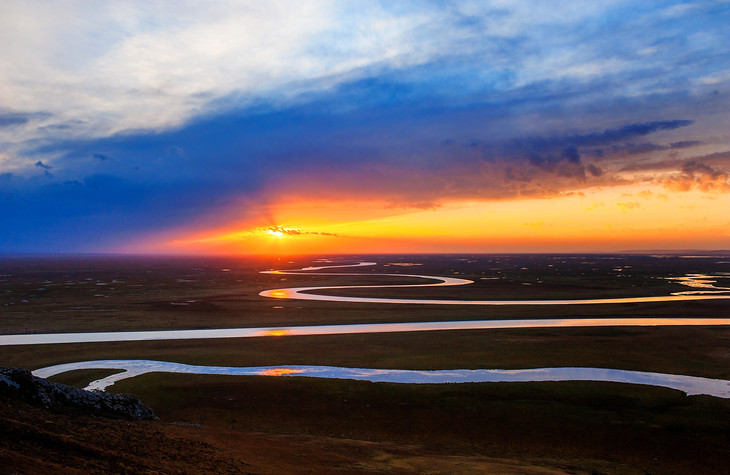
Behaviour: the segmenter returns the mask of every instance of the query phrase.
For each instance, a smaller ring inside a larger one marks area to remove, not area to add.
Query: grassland
[[[673,390],[605,383],[533,383],[438,385],[401,385],[313,379],[167,375],[151,374],[117,383],[111,390],[135,393],[152,406],[168,429],[256,462],[254,472],[277,466],[320,469],[425,471],[429,463],[442,472],[475,471],[496,463],[502,472],[551,471],[613,473],[723,473],[730,459],[730,401],[702,396],[687,397]],[[2,333],[53,332],[230,327],[472,319],[666,316],[730,317],[728,301],[553,307],[478,307],[351,304],[327,302],[274,301],[257,297],[260,290],[283,286],[410,283],[413,279],[370,276],[375,272],[450,275],[476,280],[474,285],[439,289],[359,290],[351,294],[424,297],[461,299],[566,298],[660,295],[688,289],[664,277],[727,272],[726,259],[653,258],[646,256],[367,256],[381,263],[417,262],[423,265],[357,269],[367,277],[264,275],[257,270],[309,266],[311,259],[292,260],[192,259],[127,260],[111,259],[22,260],[4,261],[0,267],[3,306]],[[0,347],[0,365],[32,368],[89,359],[140,358],[209,365],[244,366],[300,364],[417,369],[470,368],[525,368],[555,366],[593,366],[730,379],[730,327],[634,327],[458,331],[353,335]],[[57,376],[55,380],[82,386],[102,374],[80,371]],[[298,459],[276,456],[273,440],[302,454]],[[250,452],[230,441],[266,447]],[[200,429],[177,425],[169,429],[169,422],[200,424]],[[329,461],[315,444],[332,449]]]

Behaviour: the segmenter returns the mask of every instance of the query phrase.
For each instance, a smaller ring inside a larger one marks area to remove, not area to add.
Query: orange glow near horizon
[[[208,254],[263,254],[267,255],[341,253],[361,253],[516,252],[606,252],[636,249],[717,249],[730,248],[730,193],[706,193],[698,191],[674,192],[659,186],[633,186],[590,188],[552,198],[496,201],[453,201],[435,209],[393,209],[378,201],[283,201],[272,208],[276,226],[263,226],[259,223],[226,229],[216,229],[184,234],[171,242],[155,244],[167,251]]]
[[[277,329],[275,330],[271,330],[266,332],[267,337],[268,336],[272,336],[279,337],[288,335],[290,333],[288,330],[282,329]]]
[[[266,376],[284,376],[290,374],[302,373],[302,370],[298,370],[289,368],[271,368],[273,369],[268,369],[261,372],[261,375]]]

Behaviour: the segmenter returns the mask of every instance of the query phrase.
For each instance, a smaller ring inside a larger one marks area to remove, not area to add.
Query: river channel
[[[681,375],[602,368],[572,367],[509,370],[501,369],[456,369],[429,371],[332,367],[328,366],[286,366],[232,367],[200,366],[150,360],[98,360],[69,363],[38,369],[33,372],[36,376],[47,377],[73,370],[86,369],[119,369],[124,371],[89,383],[89,389],[102,390],[120,380],[151,372],[271,376],[292,376],[365,380],[375,382],[430,384],[439,383],[546,381],[601,381],[653,385],[676,389],[689,394],[705,394],[730,399],[730,381]],[[483,320],[332,325],[184,330],[1,335],[0,346],[97,342],[268,337],[431,331],[524,328],[637,326],[728,326],[730,322],[728,318],[572,318],[562,319]],[[383,298],[336,296],[311,293],[335,289],[421,287],[467,285],[474,282],[466,279],[438,276],[370,273],[366,275],[414,277],[432,281],[420,284],[353,286],[304,287],[265,290],[259,294],[268,298],[388,304],[483,305],[557,305],[630,303],[730,298],[726,288],[719,288],[707,283],[707,276],[687,277],[679,282],[703,290],[661,296],[597,299],[553,300],[459,300]],[[284,274],[342,276],[363,275],[355,273],[331,273],[318,271],[336,267],[357,267],[377,265],[371,261],[354,264],[308,267],[300,269],[262,271],[271,274]]]

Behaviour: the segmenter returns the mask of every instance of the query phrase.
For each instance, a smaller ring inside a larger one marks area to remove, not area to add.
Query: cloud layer
[[[561,2],[560,9],[546,1],[320,2],[108,2],[66,2],[62,5],[13,1],[0,3],[0,41],[8,47],[0,55],[0,222],[3,228],[0,250],[75,250],[112,249],[119,242],[168,228],[217,225],[265,214],[267,205],[285,197],[380,200],[385,206],[427,208],[454,200],[496,200],[554,196],[596,186],[652,182],[674,192],[698,190],[708,193],[728,192],[730,83],[729,10],[725,2]]]

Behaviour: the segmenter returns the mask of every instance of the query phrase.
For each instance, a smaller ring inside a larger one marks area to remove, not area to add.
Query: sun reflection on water
[[[290,331],[286,329],[272,329],[274,330],[267,331],[266,334],[268,336],[272,336],[279,337],[284,336],[290,334]]]
[[[303,370],[288,368],[271,368],[265,370],[260,373],[260,375],[267,376],[285,376],[291,374],[301,373]]]

